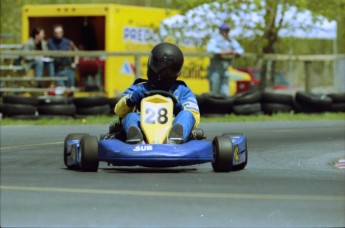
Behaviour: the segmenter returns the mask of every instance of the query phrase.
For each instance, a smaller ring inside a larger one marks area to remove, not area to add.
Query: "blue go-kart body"
[[[97,149],[98,147],[98,161],[106,162],[115,166],[132,166],[155,167],[166,167],[187,166],[211,162],[215,161],[219,148],[216,148],[215,141],[211,142],[206,140],[192,140],[182,144],[129,144],[117,139],[102,139],[98,141]],[[230,153],[224,153],[229,164],[234,170],[238,167],[244,168],[247,162],[247,141],[245,136],[241,134],[224,134],[222,137],[224,142],[229,143],[225,149]],[[82,156],[81,139],[66,140],[66,167],[77,167],[77,168],[82,166]]]
[[[150,167],[167,167],[184,166],[205,163],[213,161],[213,147],[211,142],[204,140],[193,140],[183,144],[138,144],[134,145],[125,143],[119,140],[100,140],[98,144],[99,148],[98,152],[99,154],[99,160],[111,163],[116,166],[137,166],[135,165]]]
[[[158,167],[171,167],[193,165],[212,162],[213,171],[220,172],[226,172],[243,169],[247,163],[247,146],[246,137],[241,134],[232,134],[230,133],[215,137],[212,142],[204,140],[206,137],[201,129],[195,129],[192,131],[188,141],[182,144],[166,144],[168,133],[172,126],[173,118],[173,107],[178,101],[174,95],[165,91],[158,90],[152,91],[147,92],[147,96],[141,100],[140,125],[146,139],[146,143],[134,144],[125,143],[126,137],[121,120],[117,124],[109,126],[109,132],[98,140],[97,137],[86,134],[70,134],[65,138],[64,151],[64,162],[68,169],[80,169],[83,171],[97,171],[100,161],[117,166],[133,166]]]

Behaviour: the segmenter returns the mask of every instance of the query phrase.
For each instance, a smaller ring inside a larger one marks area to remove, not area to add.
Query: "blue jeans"
[[[219,94],[229,96],[229,84],[230,74],[227,69],[229,65],[222,62],[211,61],[211,64],[208,69],[208,78],[209,82],[210,92],[214,94]]]
[[[68,79],[66,86],[70,87],[75,86],[74,72],[72,68],[70,67],[64,67],[63,69],[56,72],[56,76],[61,77],[67,77]],[[65,85],[64,81],[61,80],[56,83],[59,86],[63,86]]]
[[[195,119],[193,115],[190,111],[186,110],[182,110],[184,111],[179,112],[177,116],[175,118],[172,125],[174,126],[176,124],[181,124],[183,127],[183,133],[184,141],[187,142],[188,140],[192,130],[195,123]],[[135,126],[139,128],[140,128],[140,114],[135,112],[130,112],[132,113],[128,113],[122,121],[125,132],[127,132],[130,126]]]
[[[53,77],[54,75],[54,63],[52,62],[44,62],[40,60],[34,60],[32,64],[31,63],[31,68],[34,68],[35,70],[35,75],[37,78],[41,78],[43,75],[44,66],[45,67],[47,67],[48,73],[50,77]]]

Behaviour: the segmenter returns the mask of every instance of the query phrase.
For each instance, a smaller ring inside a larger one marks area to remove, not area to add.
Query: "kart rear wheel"
[[[214,138],[213,143],[214,159],[212,163],[213,170],[216,172],[230,172],[233,168],[232,164],[234,151],[232,142],[228,137],[224,136],[218,136]]]
[[[81,171],[88,172],[97,172],[99,164],[98,153],[98,141],[97,137],[88,135],[83,137],[82,138],[80,142],[80,165]]]
[[[84,136],[86,136],[89,134],[83,133],[74,133],[67,135],[64,141],[64,162],[65,166],[69,169],[76,169],[79,167],[75,165],[68,165],[67,162],[67,141],[72,140],[82,140],[80,139]]]

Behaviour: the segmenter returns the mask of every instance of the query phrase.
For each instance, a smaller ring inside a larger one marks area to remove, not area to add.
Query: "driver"
[[[148,67],[147,74],[148,80],[138,79],[124,92],[122,97],[115,107],[115,112],[122,120],[124,129],[127,137],[127,143],[141,143],[143,139],[143,135],[141,131],[139,122],[140,122],[139,108],[141,100],[144,98],[144,92],[152,90],[163,90],[172,94],[177,98],[177,102],[174,107],[174,112],[175,118],[173,122],[172,127],[168,135],[168,143],[179,144],[187,141],[193,128],[197,127],[200,121],[200,117],[199,108],[195,96],[186,84],[182,81],[178,81],[177,79],[180,74],[184,59],[182,52],[176,45],[168,43],[160,43],[153,48],[148,59]]]

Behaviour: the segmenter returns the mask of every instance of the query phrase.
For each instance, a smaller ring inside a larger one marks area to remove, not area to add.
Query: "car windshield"
[[[285,77],[281,72],[276,72],[275,75],[275,84],[278,85],[284,85],[288,86],[289,84],[288,80]],[[253,70],[253,75],[257,80],[261,80],[261,72],[263,71],[256,70],[254,72]]]

